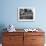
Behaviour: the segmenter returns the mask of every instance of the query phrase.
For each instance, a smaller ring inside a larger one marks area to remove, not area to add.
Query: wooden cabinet
[[[44,34],[46,33],[42,32],[4,32],[3,35],[3,43],[2,41],[3,46],[44,46]]]
[[[4,32],[3,35],[4,35],[3,38],[3,46],[23,46],[23,33],[21,32]]]
[[[42,32],[28,32],[24,33],[24,46],[44,46],[44,33]]]

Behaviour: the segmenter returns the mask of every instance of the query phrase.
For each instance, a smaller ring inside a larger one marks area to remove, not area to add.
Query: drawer
[[[20,38],[20,39],[17,40],[10,40],[10,41],[6,40],[3,41],[3,46],[22,46],[23,45],[23,39]],[[20,40],[21,39],[21,40]]]
[[[44,44],[30,44],[33,46],[44,46]]]
[[[46,34],[43,32],[24,32],[24,36],[32,36],[30,35],[35,36],[44,36]]]
[[[2,44],[2,46],[23,46],[23,43],[18,43],[20,44],[16,43],[18,44],[14,43],[12,44],[8,43],[10,44]]]
[[[3,43],[7,43],[6,44],[10,43],[19,42],[23,41],[23,36],[4,36],[3,39]]]
[[[3,35],[6,36],[23,36],[23,32],[4,32]]]
[[[24,36],[24,42],[27,44],[43,44],[44,42],[44,36]]]
[[[35,44],[43,44],[44,42],[44,36],[32,36],[32,43]]]
[[[2,44],[2,46],[16,46],[13,44]]]

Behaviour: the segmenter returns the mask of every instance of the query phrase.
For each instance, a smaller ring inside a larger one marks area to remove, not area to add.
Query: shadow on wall
[[[0,24],[0,43],[2,43],[2,36],[4,35],[1,33],[7,31],[3,29],[6,28],[4,24]]]

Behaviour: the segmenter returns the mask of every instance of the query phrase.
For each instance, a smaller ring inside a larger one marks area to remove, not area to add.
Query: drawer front
[[[32,44],[44,44],[44,36],[32,36]]]
[[[24,36],[24,46],[44,46],[44,36]]]
[[[45,46],[42,44],[32,44],[32,46]]]
[[[35,36],[42,36],[40,35],[44,36],[46,34],[43,32],[24,32],[24,36],[30,36],[28,35],[32,36],[30,35]]]
[[[23,44],[2,44],[2,46],[23,46]]]
[[[3,37],[3,43],[7,43],[5,44],[17,42],[22,42],[23,40],[23,36],[7,36]]]
[[[3,35],[6,36],[23,36],[24,33],[22,32],[4,32]]]
[[[3,45],[4,46],[23,46],[23,32],[4,32],[3,35],[3,43],[2,41]]]

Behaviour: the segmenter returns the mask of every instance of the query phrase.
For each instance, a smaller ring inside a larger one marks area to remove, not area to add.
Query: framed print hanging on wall
[[[35,8],[29,7],[19,7],[18,10],[18,21],[35,21]]]

